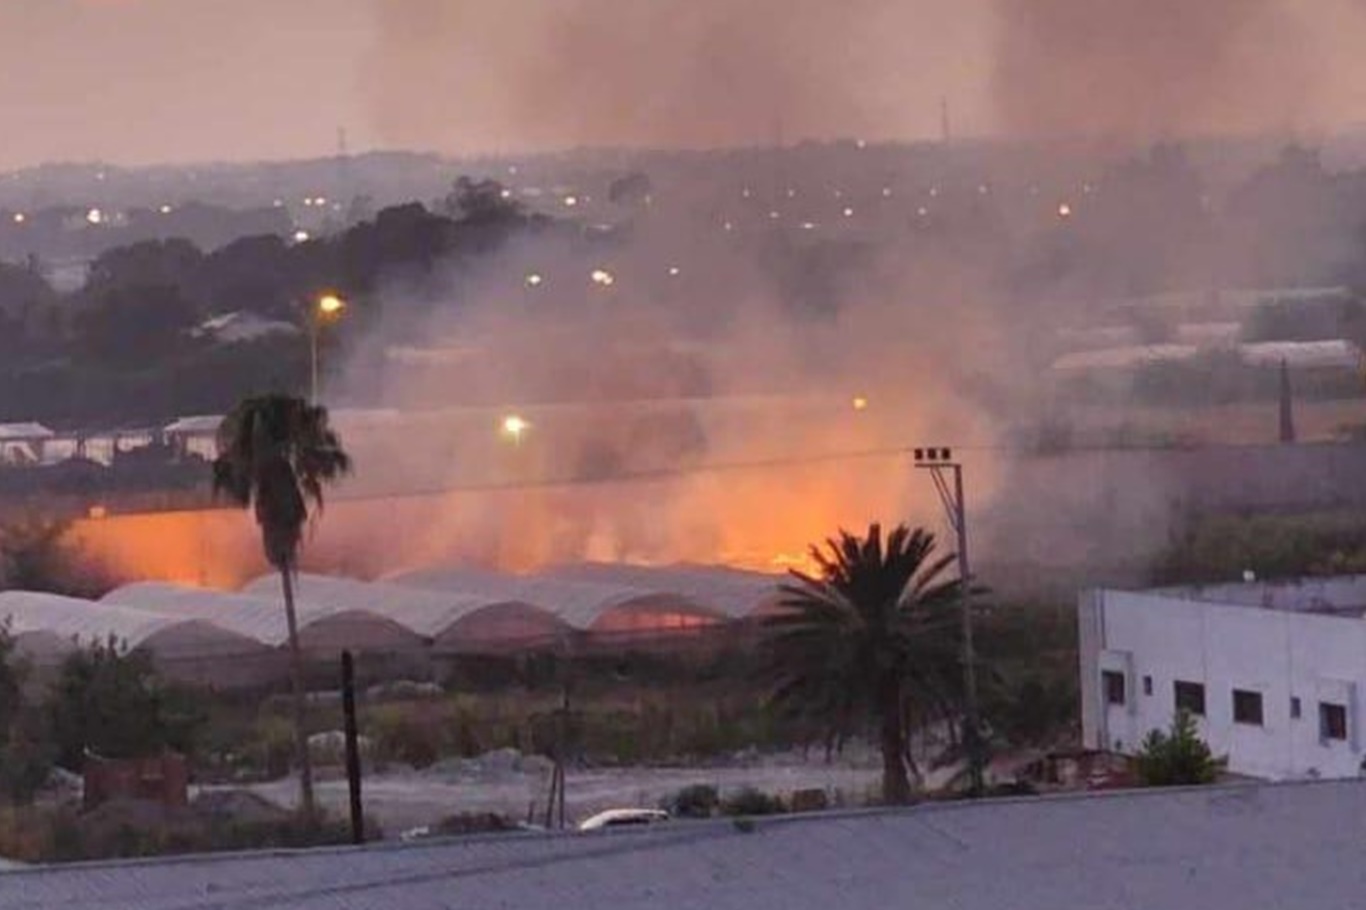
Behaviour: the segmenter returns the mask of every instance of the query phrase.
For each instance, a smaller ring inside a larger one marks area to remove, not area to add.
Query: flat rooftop
[[[929,804],[908,809],[808,815],[758,820],[750,833],[729,822],[674,822],[647,829],[587,834],[487,836],[427,843],[40,867],[0,874],[0,907],[30,910],[163,910],[277,908],[372,910],[444,910],[458,907],[758,910],[875,910],[911,906],[972,910],[1086,908],[1090,910],[1189,907],[1205,910],[1306,910],[1359,907],[1366,892],[1366,866],[1359,861],[1366,828],[1366,783],[1352,780],[1124,792],[967,803]]]
[[[1245,606],[1285,611],[1357,617],[1366,616],[1366,575],[1303,578],[1284,581],[1259,581],[1160,588],[1135,593],[1214,604]]]

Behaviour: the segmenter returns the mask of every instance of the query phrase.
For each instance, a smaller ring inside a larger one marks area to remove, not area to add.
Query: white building
[[[1088,747],[1134,754],[1151,729],[1168,729],[1178,706],[1187,708],[1196,717],[1201,735],[1217,755],[1226,755],[1232,772],[1274,779],[1359,776],[1366,764],[1366,707],[1361,704],[1366,681],[1366,575],[1275,584],[1251,583],[1132,592],[1099,590],[1082,593],[1078,607],[1081,663],[1083,742]]]

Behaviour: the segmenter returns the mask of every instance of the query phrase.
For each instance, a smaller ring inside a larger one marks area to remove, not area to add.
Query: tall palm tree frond
[[[945,576],[956,555],[934,556],[934,534],[902,525],[883,535],[881,526],[873,523],[862,537],[843,530],[811,551],[815,573],[791,572],[792,580],[780,587],[779,610],[766,620],[763,673],[771,685],[770,702],[783,713],[817,719],[835,730],[859,716],[879,718],[884,765],[884,796],[890,801],[902,801],[910,794],[906,773],[906,700],[910,698],[943,712],[958,694],[961,668],[958,603],[964,580]]]

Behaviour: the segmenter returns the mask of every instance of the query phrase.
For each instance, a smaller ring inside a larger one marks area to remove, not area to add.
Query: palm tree
[[[269,395],[244,399],[222,420],[217,433],[218,455],[213,464],[214,495],[222,494],[243,508],[253,507],[268,562],[280,572],[287,623],[297,762],[299,767],[301,806],[306,819],[315,817],[311,767],[304,718],[304,687],[293,587],[298,552],[309,513],[310,499],[320,513],[323,505],[323,484],[336,481],[351,468],[351,461],[329,423],[326,409],[291,396]]]
[[[864,539],[845,531],[810,552],[820,571],[813,575],[792,571],[796,583],[782,585],[781,609],[766,620],[767,670],[775,685],[771,697],[776,706],[819,721],[842,733],[859,720],[871,717],[878,725],[883,767],[883,799],[891,805],[909,801],[907,706],[917,700],[941,706],[956,688],[956,674],[961,666],[956,640],[960,579],[941,577],[956,557],[952,554],[932,558],[935,542],[933,534],[901,524],[884,538],[879,524],[873,523]]]

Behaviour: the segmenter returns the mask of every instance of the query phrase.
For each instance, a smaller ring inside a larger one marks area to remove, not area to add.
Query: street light
[[[960,580],[960,599],[965,690],[965,744],[968,754],[971,792],[973,796],[982,796],[984,786],[983,771],[982,740],[978,708],[978,697],[972,615],[965,505],[963,488],[962,465],[953,459],[953,450],[944,446],[913,449],[915,467],[929,471],[946,513],[949,523],[957,536],[957,557]]]
[[[337,318],[345,309],[347,305],[344,299],[334,293],[326,293],[317,298],[310,307],[309,318],[310,358],[310,403],[318,405],[320,385],[319,356],[319,339],[321,326],[325,322]]]
[[[514,446],[520,447],[523,435],[531,428],[531,423],[516,413],[505,417],[501,424],[501,430],[504,436],[512,440]]]

